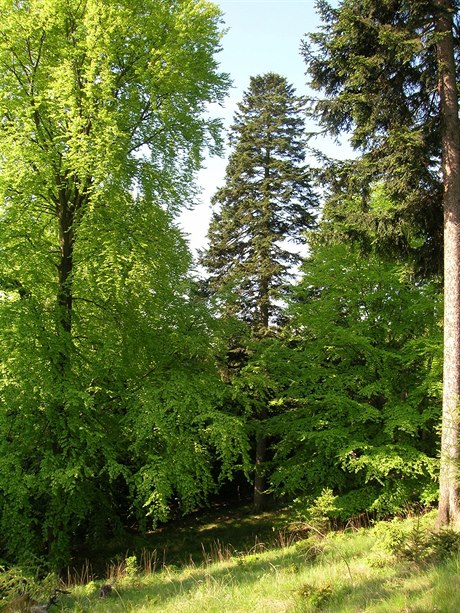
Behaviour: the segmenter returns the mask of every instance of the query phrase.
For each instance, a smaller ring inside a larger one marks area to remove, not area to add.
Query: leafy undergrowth
[[[336,613],[376,612],[447,613],[460,611],[460,577],[459,536],[448,532],[440,538],[429,531],[434,519],[430,513],[424,517],[380,523],[371,528],[330,533],[323,537],[314,531],[304,540],[289,544],[286,537],[279,538],[278,547],[266,548],[260,543],[245,553],[218,545],[211,549],[203,549],[201,562],[194,562],[182,567],[164,565],[149,573],[139,572],[139,560],[132,556],[113,568],[107,582],[113,586],[106,598],[99,597],[101,581],[72,587],[70,595],[61,597],[56,611],[107,613],[115,612],[208,613],[304,613],[312,611],[327,611]]]

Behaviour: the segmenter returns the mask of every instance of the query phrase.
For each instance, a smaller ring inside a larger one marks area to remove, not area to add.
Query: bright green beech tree
[[[2,557],[19,560],[32,553],[46,557],[58,566],[66,561],[73,545],[134,523],[141,527],[148,521],[167,517],[171,498],[185,511],[199,503],[214,487],[215,459],[226,477],[244,445],[238,421],[217,412],[223,393],[210,358],[211,322],[189,279],[190,253],[174,223],[174,215],[183,203],[193,201],[193,175],[200,165],[203,147],[219,148],[218,124],[204,118],[205,104],[222,99],[227,86],[227,76],[218,73],[214,54],[220,42],[220,16],[214,4],[193,0],[86,0],[74,3],[67,0],[0,1],[0,12],[0,520]]]
[[[412,266],[389,261],[374,253],[363,254],[358,245],[318,241],[304,265],[302,280],[293,292],[290,307],[291,319],[282,344],[271,347],[264,357],[273,378],[278,381],[278,397],[272,402],[285,410],[271,420],[270,427],[278,440],[272,481],[276,492],[315,497],[325,488],[332,488],[338,499],[342,519],[364,512],[375,514],[395,513],[413,502],[431,503],[437,496],[438,447],[434,431],[441,411],[441,394],[442,344],[440,322],[442,307],[439,285],[433,282],[414,282]]]

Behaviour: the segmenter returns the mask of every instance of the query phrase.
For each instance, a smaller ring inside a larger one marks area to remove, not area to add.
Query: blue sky
[[[228,30],[222,41],[222,50],[217,57],[222,71],[229,73],[233,81],[233,85],[223,109],[219,109],[219,115],[223,117],[227,126],[231,123],[236,106],[249,86],[250,77],[274,71],[287,78],[288,82],[294,85],[298,94],[306,94],[308,90],[306,83],[305,66],[299,50],[302,39],[307,32],[315,31],[319,24],[313,0],[215,0],[216,4],[222,9],[225,26]],[[222,185],[225,171],[226,159],[208,158],[202,171],[199,176],[199,182],[202,188],[201,203],[191,211],[186,211],[181,218],[181,225],[189,236],[191,247],[195,249],[204,245],[210,214],[210,199],[218,187]]]
[[[236,93],[238,100],[249,84],[249,77],[272,71],[283,75],[300,90],[305,88],[305,68],[299,49],[303,35],[317,27],[318,23],[313,0],[218,0],[218,4],[224,13],[224,19],[229,30],[223,40],[223,50],[218,56],[223,70],[230,73],[235,83],[235,88],[232,93],[232,98]]]

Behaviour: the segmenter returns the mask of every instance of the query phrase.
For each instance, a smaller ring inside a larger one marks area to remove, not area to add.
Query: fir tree
[[[292,275],[292,267],[300,262],[301,257],[286,245],[284,241],[301,242],[304,231],[313,225],[316,200],[311,187],[308,168],[305,164],[306,143],[303,112],[303,101],[284,77],[271,73],[251,78],[249,90],[245,93],[231,128],[230,144],[234,147],[226,170],[225,185],[214,195],[213,204],[217,209],[212,218],[209,230],[209,248],[201,258],[208,271],[210,288],[215,291],[224,287],[231,288],[236,300],[234,312],[243,320],[249,323],[255,334],[263,335],[277,318],[279,307],[276,302],[284,293],[286,282]]]
[[[253,339],[261,339],[270,334],[280,317],[280,301],[285,293],[294,266],[302,260],[289,243],[301,242],[303,233],[313,225],[317,200],[310,183],[309,169],[305,163],[306,141],[304,118],[304,101],[283,76],[272,73],[251,78],[249,88],[238,108],[230,134],[230,143],[233,148],[226,171],[225,185],[214,195],[213,204],[217,209],[212,218],[209,230],[209,247],[201,259],[209,274],[209,286],[211,293],[220,295],[222,311],[247,323]],[[261,507],[264,486],[261,471],[256,468],[255,489],[255,507]],[[256,448],[256,467],[262,464],[265,456],[266,440],[259,430]],[[267,415],[267,408],[265,404],[257,413],[257,418],[263,422]]]

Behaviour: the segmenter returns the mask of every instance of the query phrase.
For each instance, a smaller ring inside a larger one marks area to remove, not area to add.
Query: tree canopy
[[[435,433],[440,413],[441,334],[439,320],[442,306],[438,283],[414,284],[410,266],[385,260],[375,253],[363,254],[358,243],[338,242],[315,245],[302,268],[302,280],[292,293],[289,322],[279,340],[265,356],[272,378],[278,381],[277,395],[272,399],[279,412],[269,423],[269,431],[276,442],[272,482],[276,492],[313,499],[325,488],[331,488],[338,496],[339,516],[345,519],[366,511],[382,516],[396,511],[413,502],[431,503],[436,499],[437,449]]]
[[[313,226],[318,200],[313,190],[308,166],[305,162],[306,146],[304,103],[284,77],[272,72],[251,78],[249,87],[238,106],[230,133],[230,144],[233,149],[228,161],[224,186],[218,190],[213,199],[214,212],[209,229],[209,247],[202,255],[201,261],[207,269],[209,290],[216,298],[220,312],[225,317],[232,315],[247,324],[249,337],[255,342],[271,334],[280,321],[280,300],[285,295],[289,282],[293,277],[293,267],[302,260],[292,245],[302,242],[305,231]],[[255,508],[261,510],[265,483],[262,474],[266,456],[267,442],[261,428],[267,416],[267,405],[270,394],[270,384],[255,385],[251,366],[247,364],[248,355],[257,349],[248,350],[248,341],[238,342],[234,338],[229,340],[228,350],[239,355],[241,361],[237,365],[237,378],[241,376],[243,365],[245,374],[236,385],[244,396],[244,380],[247,374],[253,391],[246,390],[246,399],[251,407],[248,412],[256,419],[255,478]]]
[[[254,504],[260,511],[268,491],[290,502],[297,496],[317,497],[332,487],[341,520],[365,511],[378,515],[397,512],[408,503],[434,503],[440,466],[439,526],[460,521],[458,396],[460,392],[460,132],[458,108],[459,14],[457,0],[342,0],[337,7],[318,0],[322,26],[303,40],[302,52],[317,100],[297,94],[285,77],[273,72],[252,77],[229,130],[230,153],[223,186],[215,192],[208,247],[199,257],[206,279],[196,279],[193,257],[176,221],[180,210],[196,201],[195,176],[206,152],[222,152],[221,123],[207,112],[209,103],[223,103],[230,81],[219,69],[222,17],[216,6],[204,0],[0,0],[0,557],[14,563],[32,559],[59,570],[68,562],[76,545],[121,534],[128,529],[142,532],[175,515],[199,509],[229,481],[254,474]],[[311,170],[305,121],[314,117],[326,134],[348,135],[359,156]],[[444,360],[440,337],[444,322]]]
[[[459,481],[456,472],[460,455],[458,421],[458,398],[460,394],[460,254],[459,250],[460,202],[460,129],[458,113],[458,62],[460,50],[458,39],[458,2],[454,0],[391,0],[383,2],[368,0],[345,0],[335,9],[323,0],[318,4],[323,22],[322,30],[310,36],[310,42],[304,44],[304,53],[313,87],[323,91],[326,97],[315,105],[321,123],[332,133],[349,132],[352,145],[363,152],[360,162],[353,166],[361,183],[377,179],[384,181],[392,199],[399,204],[397,211],[419,229],[420,247],[425,270],[444,272],[444,389],[441,455],[441,497],[439,511],[439,525],[460,521]],[[440,241],[441,219],[445,242]]]
[[[306,150],[305,120],[303,111],[304,103],[284,77],[272,73],[251,78],[249,87],[238,106],[230,132],[230,144],[233,149],[228,161],[224,187],[220,188],[213,198],[214,213],[209,229],[209,247],[203,254],[202,261],[208,272],[211,292],[227,287],[235,298],[235,313],[255,330],[266,330],[278,311],[277,301],[283,294],[286,282],[292,275],[292,266],[300,261],[300,256],[285,242],[302,243],[304,231],[313,225],[317,203],[308,166],[305,162]]]
[[[246,444],[238,421],[218,412],[224,394],[211,355],[212,322],[198,298],[190,277],[191,255],[173,220],[178,208],[194,199],[193,177],[205,146],[219,147],[218,124],[202,114],[206,103],[222,99],[228,83],[227,76],[219,73],[214,55],[220,44],[220,16],[215,6],[206,2],[164,0],[117,2],[96,0],[74,3],[59,0],[20,2],[2,0],[0,7],[0,108],[2,139],[0,163],[0,358],[1,362],[0,397],[0,521],[4,554],[19,560],[28,555],[46,556],[57,566],[67,561],[72,543],[124,527],[129,519],[140,527],[168,515],[171,501],[187,511],[214,489],[219,472],[226,475]]]
[[[349,180],[356,192],[372,182],[383,180],[394,203],[399,205],[393,216],[393,226],[408,222],[412,229],[412,236],[401,242],[400,248],[406,251],[416,251],[420,267],[427,272],[440,271],[442,267],[442,189],[439,171],[441,162],[442,136],[441,101],[439,97],[436,20],[443,10],[439,3],[431,1],[419,2],[400,0],[377,2],[358,0],[347,0],[334,9],[325,0],[318,3],[322,24],[320,29],[304,39],[303,51],[311,86],[324,93],[324,97],[314,103],[314,116],[325,129],[333,135],[348,133],[351,143],[361,154],[356,163],[348,166]],[[410,243],[413,235],[417,235],[416,250]],[[456,44],[455,52],[458,60],[459,48]]]

